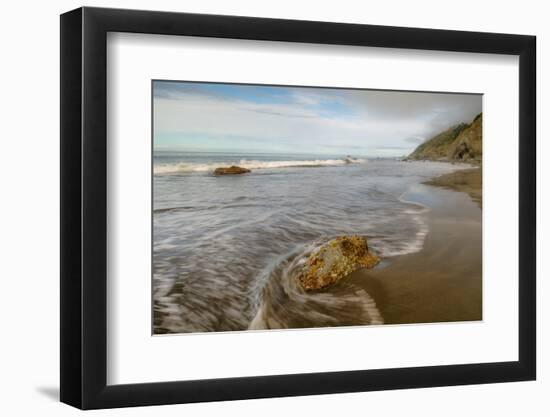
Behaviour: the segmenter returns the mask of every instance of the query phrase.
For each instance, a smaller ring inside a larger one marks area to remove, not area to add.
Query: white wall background
[[[1,133],[2,147],[0,167],[2,202],[0,206],[1,266],[0,316],[2,333],[0,348],[0,409],[2,415],[75,415],[78,411],[57,402],[58,390],[59,220],[59,14],[82,5],[79,1],[61,0],[56,2],[10,2],[3,5],[1,24]],[[550,94],[550,84],[542,73],[549,72],[550,34],[544,2],[529,0],[519,2],[466,0],[451,2],[419,0],[374,2],[341,0],[337,2],[283,0],[264,2],[249,0],[189,0],[185,2],[165,0],[86,1],[86,5],[205,13],[228,14],[479,31],[505,32],[538,35],[539,237],[539,345],[539,380],[535,382],[292,398],[98,411],[95,415],[165,416],[186,414],[200,416],[227,415],[244,416],[251,415],[276,416],[303,413],[331,416],[338,414],[432,416],[496,415],[503,416],[543,416],[549,413],[550,370],[549,359],[550,327],[545,323],[550,314],[549,303],[544,302],[550,295],[550,285],[546,278],[550,273],[549,261],[542,258],[550,251],[550,221],[539,214],[550,210],[549,193],[542,190],[550,175],[549,165],[541,166],[542,157],[550,148],[542,139],[549,134],[549,123],[543,119]]]

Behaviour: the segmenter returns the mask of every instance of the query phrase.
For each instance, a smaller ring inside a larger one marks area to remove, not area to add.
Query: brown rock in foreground
[[[302,272],[297,278],[301,287],[306,290],[314,290],[324,288],[337,282],[351,273],[360,268],[371,268],[380,262],[380,258],[370,251],[369,251],[366,238],[354,235],[352,236],[343,236],[333,239],[325,244],[318,250],[310,255],[306,261]]]
[[[220,167],[215,169],[214,174],[217,175],[229,175],[242,174],[252,172],[248,169],[236,166],[231,166],[229,167]]]

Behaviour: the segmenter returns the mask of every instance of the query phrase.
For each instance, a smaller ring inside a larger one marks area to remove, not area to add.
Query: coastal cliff
[[[482,114],[480,113],[470,124],[462,123],[452,127],[442,132],[418,146],[407,158],[411,160],[428,160],[455,161],[481,163],[482,155]]]

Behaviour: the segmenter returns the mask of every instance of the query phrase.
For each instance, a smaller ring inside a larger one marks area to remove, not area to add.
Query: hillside
[[[408,159],[417,160],[435,160],[458,161],[481,162],[482,156],[482,115],[481,113],[469,124],[463,123],[452,127],[421,144],[409,155]]]

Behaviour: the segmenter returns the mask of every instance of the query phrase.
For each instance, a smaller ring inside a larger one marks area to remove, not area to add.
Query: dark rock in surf
[[[343,236],[333,239],[322,246],[308,257],[300,274],[297,279],[300,286],[307,291],[321,289],[333,284],[344,278],[359,268],[372,268],[379,263],[380,259],[371,251],[369,251],[366,238],[354,235],[352,236]]]
[[[242,174],[252,172],[248,169],[237,166],[231,166],[229,167],[220,167],[215,169],[214,174],[215,175],[231,175]]]

